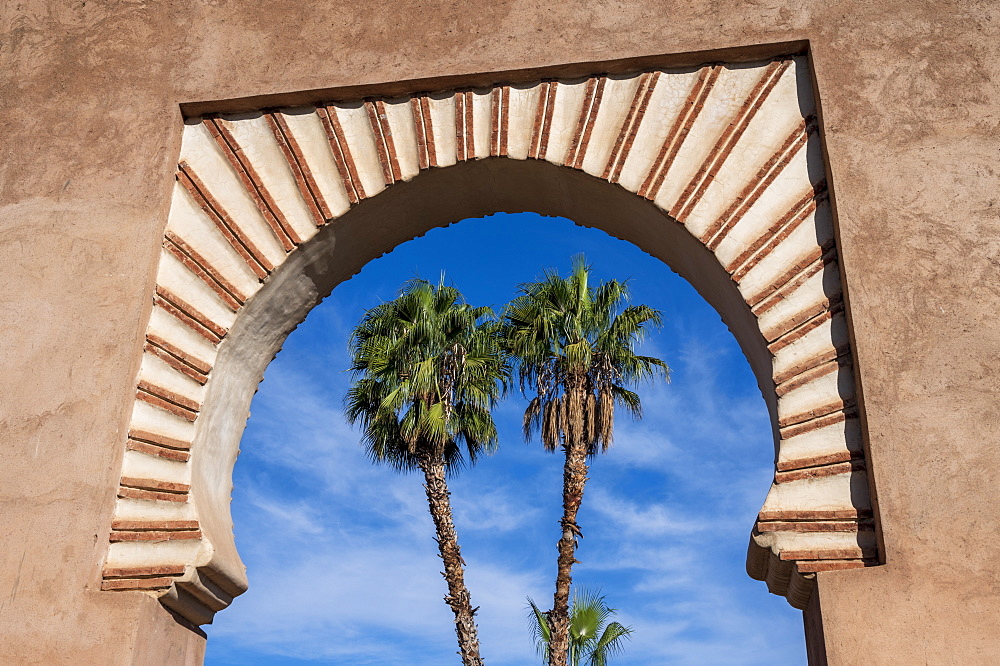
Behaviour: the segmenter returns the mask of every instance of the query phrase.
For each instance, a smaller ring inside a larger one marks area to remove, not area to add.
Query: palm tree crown
[[[363,443],[372,461],[388,464],[400,471],[421,469],[448,589],[445,601],[453,610],[460,653],[465,666],[481,666],[474,609],[464,579],[464,565],[453,521],[446,475],[496,447],[497,431],[489,411],[506,386],[508,375],[506,357],[499,342],[498,327],[489,308],[475,308],[465,303],[457,289],[440,283],[436,286],[422,280],[411,280],[396,299],[369,310],[352,333],[350,344],[354,381],[344,401],[348,420],[363,426]]]
[[[501,394],[508,377],[506,359],[498,341],[498,328],[488,307],[473,307],[463,302],[458,290],[442,283],[435,286],[424,280],[413,280],[405,285],[398,298],[369,310],[352,333],[350,345],[355,380],[345,399],[348,421],[361,424],[367,453],[374,461],[388,464],[400,471],[418,469],[427,456],[442,460],[450,472],[495,448],[498,434],[489,410]]]
[[[607,622],[617,611],[607,606],[604,595],[585,589],[575,590],[569,612],[570,621],[568,659],[569,666],[578,666],[582,663],[592,666],[606,666],[610,657],[620,654],[624,648],[624,640],[630,637],[633,630],[615,621]],[[548,662],[551,632],[548,614],[541,611],[529,597],[529,622],[538,652]]]
[[[517,366],[521,387],[536,393],[524,415],[524,432],[527,440],[536,431],[540,432],[543,446],[551,452],[571,441],[585,444],[588,456],[605,451],[612,442],[615,405],[623,407],[634,416],[641,417],[641,404],[638,395],[626,386],[659,376],[668,377],[669,369],[661,359],[635,354],[635,348],[643,339],[649,325],[660,326],[662,319],[660,312],[645,305],[626,306],[629,296],[628,283],[611,279],[594,288],[589,285],[590,269],[582,256],[574,257],[573,274],[564,279],[554,271],[546,271],[542,281],[521,285],[520,294],[506,309],[504,327],[505,343]]]

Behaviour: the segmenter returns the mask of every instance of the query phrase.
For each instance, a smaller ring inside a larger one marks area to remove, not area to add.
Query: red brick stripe
[[[508,138],[510,122],[509,119],[510,97],[510,86],[502,86],[500,89],[500,104],[499,127],[499,156],[508,156]]]
[[[677,220],[683,222],[699,202],[748,127],[758,111],[791,64],[791,60],[773,62],[768,66],[751,92],[742,104],[735,117],[727,126],[694,177],[682,193],[670,213]]]
[[[329,106],[321,106],[317,110],[333,154],[335,162],[350,203],[357,203],[367,196],[358,176],[356,167],[335,109],[331,110]]]
[[[129,438],[132,439],[153,444],[164,447],[181,450],[189,450],[192,444],[186,441],[139,429],[129,429]]]
[[[208,116],[203,122],[242,182],[246,191],[252,199],[276,237],[287,253],[295,246],[296,242],[293,238],[294,231],[276,204],[266,187],[242,149],[221,120]]]
[[[196,520],[146,520],[124,519],[113,519],[112,530],[129,531],[195,530],[199,529],[199,522]]]
[[[112,531],[109,539],[112,543],[119,542],[143,542],[147,541],[156,542],[180,540],[196,540],[202,538],[202,532],[195,530],[176,531],[171,530],[167,531]]]
[[[198,253],[173,232],[168,230],[165,234],[163,247],[207,285],[232,311],[236,312],[246,299],[235,287]]]
[[[779,484],[802,480],[832,476],[843,474],[847,474],[858,471],[864,471],[866,468],[863,460],[853,460],[849,461],[804,469],[782,472],[776,472],[774,482],[775,484]]]
[[[139,380],[137,390],[137,398],[149,403],[167,410],[190,421],[195,421],[201,406],[196,402],[174,392],[144,380]]]
[[[474,95],[470,90],[463,93],[464,100],[463,104],[465,112],[464,124],[465,134],[464,145],[465,147],[466,159],[475,159],[474,110]]]
[[[188,493],[175,493],[147,490],[145,489],[123,486],[118,489],[117,497],[125,499],[137,499],[142,500],[165,501],[180,503],[185,503],[188,499]]]
[[[184,565],[153,565],[155,566],[134,567],[105,568],[102,573],[105,578],[139,578],[155,576],[182,575],[185,570]]]
[[[864,559],[819,560],[796,561],[796,568],[799,573],[812,573],[863,568],[878,565],[877,559],[872,558]]]
[[[121,477],[120,482],[123,486],[168,492],[185,493],[191,489],[189,484],[152,479],[131,477]]]
[[[649,199],[655,199],[679,151],[706,102],[721,72],[721,67],[715,65],[702,68],[680,112],[663,143],[658,155],[638,192],[639,196]]]
[[[584,107],[581,112],[582,132],[578,139],[575,139],[574,156],[572,164],[567,161],[567,165],[581,170],[583,164],[602,101],[607,78],[602,76],[596,79],[596,84],[588,101],[585,101]],[[581,127],[578,123],[578,132]]]
[[[541,136],[539,142],[538,156],[543,159],[546,157],[551,130],[555,107],[558,83],[556,80],[549,83],[548,94],[548,98],[545,115],[542,128]]]
[[[758,522],[756,527],[759,532],[783,532],[816,533],[873,531],[874,527],[870,521],[863,522],[851,521],[774,521],[772,522]]]
[[[820,181],[796,201],[783,216],[776,221],[733,260],[726,265],[726,269],[738,284],[751,270],[765,258],[803,222],[816,211],[818,203],[826,197],[825,181]]]
[[[143,453],[148,455],[152,455],[166,459],[181,462],[186,462],[190,459],[190,455],[187,451],[182,451],[155,445],[130,438],[126,443],[126,449]]]
[[[642,75],[629,111],[620,131],[604,172],[603,177],[613,183],[617,183],[647,109],[651,97],[661,73],[658,71]]]
[[[102,580],[101,587],[102,591],[127,590],[151,590],[167,588],[171,586],[175,581],[175,577],[156,577],[152,578],[127,579],[125,578],[119,579]]]
[[[867,508],[852,508],[850,509],[816,510],[761,510],[758,515],[758,521],[764,522],[769,521],[818,520],[842,520],[868,518],[872,517],[872,510]]]
[[[154,304],[171,314],[214,344],[218,343],[227,334],[227,329],[217,324],[185,301],[161,285],[157,285]]]
[[[456,92],[454,96],[455,131],[456,147],[456,161],[465,161],[468,157],[468,150],[466,144],[466,100],[465,93],[461,92]]]
[[[383,181],[386,186],[392,185],[395,181],[395,176],[393,168],[390,162],[389,152],[387,148],[381,119],[374,103],[367,100],[364,104],[368,117],[381,168],[383,173]]]
[[[145,352],[152,354],[186,376],[203,385],[207,382],[207,374],[201,372],[188,363],[184,358],[180,357],[161,347],[154,344],[148,339],[143,348]]]
[[[853,460],[863,460],[864,456],[863,451],[857,451],[845,450],[834,453],[776,462],[776,469],[780,472],[802,469],[843,462],[847,462]]]
[[[493,88],[490,95],[491,107],[491,137],[490,156],[500,156],[499,148],[501,102],[501,88]]]
[[[259,279],[264,279],[275,266],[260,252],[235,221],[213,196],[191,167],[185,162],[180,162],[177,177],[179,182],[191,195],[197,205],[205,212],[235,251],[240,255]]]
[[[710,249],[714,250],[721,241],[721,237],[728,233],[742,218],[781,173],[794,157],[807,144],[810,134],[816,130],[815,119],[810,116],[797,125],[787,137],[780,147],[757,172],[754,177],[724,213],[703,232],[699,239]]]
[[[312,216],[317,227],[323,226],[333,216],[319,188],[297,140],[291,131],[283,114],[278,112],[264,114],[268,123],[294,178],[297,187]],[[297,244],[303,241],[289,224],[288,232],[292,240]]]
[[[780,559],[785,561],[794,560],[819,560],[830,559],[834,560],[855,559],[860,559],[876,555],[874,549],[870,548],[852,547],[853,548],[829,549],[807,549],[791,551],[782,551],[779,556]]]

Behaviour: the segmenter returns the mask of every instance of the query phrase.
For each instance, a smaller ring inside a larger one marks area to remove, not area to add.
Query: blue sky
[[[238,547],[248,570],[250,589],[210,624],[206,664],[341,664],[355,666],[437,666],[459,662],[450,610],[442,602],[445,590],[420,476],[374,466],[364,457],[357,434],[343,419],[342,398],[349,383],[347,336],[365,309],[395,296],[402,282],[416,275],[436,281],[442,270],[472,304],[502,307],[520,283],[536,278],[545,266],[568,272],[571,256],[584,251],[598,279],[631,278],[633,301],[661,309],[666,323],[643,346],[672,366],[672,382],[640,387],[646,418],[638,422],[619,416],[613,448],[594,462],[579,519],[583,532],[574,582],[603,590],[621,622],[635,629],[620,664],[797,664],[805,661],[800,613],[744,573],[749,532],[772,478],[772,438],[765,406],[745,358],[716,312],[679,276],[632,245],[566,220],[525,213],[468,220],[403,244],[336,289],[291,336],[269,368],[255,398],[234,475],[233,514]],[[552,602],[563,460],[522,439],[519,423],[526,401],[516,390],[494,411],[502,439],[499,452],[451,481],[456,523],[478,621],[484,661],[491,666],[537,664],[524,611],[528,595],[545,608]]]

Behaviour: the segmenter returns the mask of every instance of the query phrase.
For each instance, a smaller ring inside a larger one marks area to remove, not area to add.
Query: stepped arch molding
[[[193,624],[205,624],[248,586],[236,549],[229,510],[232,471],[250,402],[263,371],[289,333],[326,294],[370,260],[428,229],[493,212],[530,210],[602,229],[660,258],[691,282],[720,313],[747,354],[772,416],[776,456],[774,481],[752,530],[746,570],[797,608],[807,607],[816,572],[876,565],[879,558],[828,184],[807,57],[789,56],[763,61],[537,80],[528,75],[481,87],[425,92],[418,85],[394,84],[390,93],[313,99],[311,104],[187,117],[185,125],[131,416],[102,582],[103,590],[145,590]]]

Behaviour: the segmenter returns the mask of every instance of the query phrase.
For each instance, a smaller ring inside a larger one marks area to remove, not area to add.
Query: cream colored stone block
[[[291,133],[296,139],[321,195],[335,219],[350,209],[350,202],[323,123],[314,107],[283,110],[282,114]]]
[[[158,357],[150,353],[143,353],[138,379],[147,381],[156,386],[166,389],[200,404],[204,400],[205,387],[187,376],[179,372]]]
[[[796,316],[818,306],[826,301],[829,296],[837,296],[840,292],[839,274],[835,262],[818,271],[793,290],[788,293],[774,305],[758,316],[758,325],[767,340],[772,340],[784,331],[784,325]]]
[[[509,93],[507,148],[509,157],[517,159],[526,159],[529,153],[532,136],[539,103],[540,85],[536,83],[529,86],[511,86]]]
[[[222,120],[241,147],[245,156],[253,167],[265,188],[279,211],[283,214],[289,225],[303,241],[313,236],[317,230],[315,220],[309,210],[298,187],[290,165],[281,150],[271,128],[263,115],[253,115],[234,122]]]
[[[150,321],[147,329],[148,333],[160,338],[201,362],[210,366],[214,364],[217,352],[217,347],[171,314],[158,307],[153,307],[151,313]]]
[[[181,161],[187,162],[209,190],[212,195],[246,235],[273,265],[279,265],[285,257],[285,253],[277,238],[262,216],[255,202],[247,191],[231,165],[204,125],[199,123],[186,126],[180,156]]]
[[[336,114],[342,128],[345,139],[362,185],[367,196],[371,197],[385,189],[384,177],[368,113],[361,103],[337,104],[329,106],[330,111]]]
[[[643,184],[654,164],[670,131],[684,107],[684,103],[697,79],[697,73],[678,74],[665,72],[659,76],[649,100],[649,104],[636,133],[634,142],[619,176],[619,183],[629,191],[637,192]]]
[[[729,124],[736,120],[741,106],[763,73],[765,68],[758,66],[723,66],[716,82],[691,128],[690,132],[682,144],[662,186],[655,198],[655,203],[665,211],[671,210],[679,197],[694,177]]]
[[[866,472],[859,471],[815,478],[810,478],[772,485],[765,500],[762,511],[835,511],[852,510],[857,506],[870,507]]]
[[[194,423],[160,408],[151,405],[141,400],[134,400],[130,428],[154,433],[170,438],[192,443],[194,437]]]
[[[244,295],[249,298],[260,288],[260,281],[243,259],[233,248],[203,210],[195,204],[190,195],[179,183],[175,183],[172,198],[167,228],[178,235],[213,268],[218,272]]]
[[[457,161],[455,102],[454,93],[442,93],[428,96],[428,104],[430,113],[436,157],[438,166],[443,167],[454,165]]]
[[[830,455],[851,451],[862,451],[862,440],[860,424],[857,418],[849,418],[844,421],[798,435],[785,440],[781,440],[778,453],[778,463]]]
[[[875,541],[873,532],[861,531],[849,531],[845,532],[773,532],[772,550],[779,552],[838,550],[852,550],[860,548],[864,551],[870,551],[875,549]]]
[[[416,132],[409,98],[386,100],[384,106],[387,122],[392,135],[393,143],[402,180],[409,180],[415,177],[419,172],[419,156],[417,150]]]
[[[474,155],[478,159],[489,157],[491,152],[492,132],[492,90],[479,90],[472,93],[473,112]]]
[[[585,172],[598,177],[602,177],[611,154],[634,99],[641,79],[637,76],[625,77],[608,77],[606,82],[602,99],[593,128],[582,167]]]
[[[175,294],[219,326],[229,328],[235,320],[235,314],[204,281],[192,272],[173,255],[165,250],[161,250],[161,258],[157,276],[157,284]]]
[[[192,564],[197,560],[202,547],[202,541],[194,539],[187,540],[175,540],[156,542],[117,542],[110,545],[107,559],[105,563],[105,568],[136,568],[163,565]]]
[[[854,397],[853,379],[849,373],[831,372],[802,385],[790,391],[778,400],[778,412],[779,420],[803,414],[834,403],[839,400],[848,400]]]
[[[578,125],[586,96],[587,80],[564,83],[559,81],[556,90],[547,148],[544,159],[555,164],[561,165],[565,163],[565,159]]]
[[[135,450],[127,450],[124,455],[122,470],[122,477],[141,479],[149,479],[173,483],[190,484],[190,466],[184,462],[172,461],[158,456],[150,455]]]
[[[822,354],[832,352],[839,346],[846,346],[849,341],[846,323],[843,314],[839,313],[832,316],[830,320],[824,322],[795,341],[779,350],[774,356],[773,371],[775,375],[786,373],[793,368]]]
[[[172,502],[141,500],[129,498],[120,498],[116,501],[114,518],[118,520],[173,521],[180,521],[197,520],[198,517],[193,502]]]

